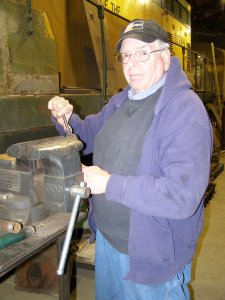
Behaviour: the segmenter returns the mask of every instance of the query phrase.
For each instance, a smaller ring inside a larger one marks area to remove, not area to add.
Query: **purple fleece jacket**
[[[193,91],[190,83],[181,68],[179,61],[176,57],[172,57],[171,62],[163,89],[155,109],[153,122],[146,134],[141,157],[135,176],[123,176],[119,174],[112,174],[108,182],[105,195],[107,200],[124,204],[131,209],[128,248],[130,263],[130,269],[125,278],[141,284],[158,284],[168,280],[181,270],[184,265],[190,262],[193,256],[203,223],[203,196],[208,184],[210,168],[210,161],[212,149],[212,136],[211,125],[206,111],[200,99]],[[75,132],[87,145],[84,151],[87,154],[92,152],[95,135],[101,128],[109,117],[127,100],[128,87],[120,93],[112,97],[108,104],[103,107],[102,111],[95,115],[91,115],[82,120],[76,114],[72,115],[69,122]],[[90,225],[94,229],[94,221],[90,210]],[[62,128],[57,124],[59,133],[64,134]],[[138,134],[138,129],[134,127],[134,134]]]

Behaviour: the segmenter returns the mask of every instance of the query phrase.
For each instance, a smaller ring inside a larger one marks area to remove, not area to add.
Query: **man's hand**
[[[67,122],[72,114],[73,110],[73,106],[69,103],[70,102],[62,97],[56,96],[55,95],[48,103],[48,109],[51,110],[52,115],[56,118],[57,122],[65,129],[65,124],[63,119],[62,116],[65,115]]]
[[[86,182],[88,187],[91,189],[91,193],[94,194],[100,194],[105,193],[107,184],[109,179],[111,175],[106,171],[96,166],[92,166],[90,167],[83,165],[82,166],[82,171],[84,174],[84,182]]]

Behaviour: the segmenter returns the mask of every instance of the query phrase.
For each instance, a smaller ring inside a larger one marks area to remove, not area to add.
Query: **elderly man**
[[[65,134],[62,116],[65,115],[72,129],[86,145],[85,154],[93,152],[93,166],[83,166],[84,179],[92,192],[90,203],[90,226],[96,235],[96,300],[166,299],[175,300],[189,299],[188,285],[191,275],[191,264],[195,249],[203,223],[203,196],[208,184],[212,143],[211,128],[209,118],[201,101],[191,88],[190,84],[182,70],[178,59],[170,56],[168,40],[166,32],[152,20],[134,20],[125,28],[116,46],[118,62],[122,64],[122,69],[128,85],[122,92],[112,97],[99,114],[87,116],[83,121],[73,112],[73,108],[65,98],[55,97],[50,100],[48,106],[52,113],[52,117],[60,134]]]

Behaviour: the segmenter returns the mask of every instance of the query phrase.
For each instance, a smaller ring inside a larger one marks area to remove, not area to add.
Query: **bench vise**
[[[0,159],[0,218],[18,221],[25,226],[45,218],[49,215],[58,212],[71,212],[74,201],[74,197],[77,192],[77,188],[83,180],[83,175],[81,172],[80,152],[82,149],[82,143],[72,134],[65,137],[60,136],[14,144],[7,149],[7,156]]]

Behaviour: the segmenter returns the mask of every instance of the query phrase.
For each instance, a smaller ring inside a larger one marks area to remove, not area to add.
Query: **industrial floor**
[[[207,205],[205,209],[205,220],[203,232],[193,261],[193,274],[190,288],[191,292],[191,300],[225,300],[225,169],[214,181],[216,184],[216,190],[211,200]],[[15,289],[15,276],[13,273],[1,280],[0,278],[0,300],[54,300],[59,299],[58,294],[53,292],[50,294],[43,294],[31,293],[23,291],[19,291]],[[70,300],[90,300],[94,299],[94,271],[83,268],[77,268],[76,277],[76,288],[72,291]],[[220,162],[225,165],[225,153],[220,156]]]

